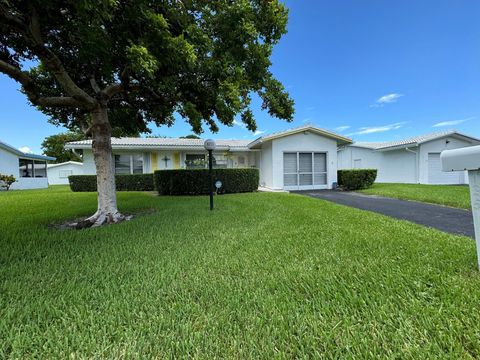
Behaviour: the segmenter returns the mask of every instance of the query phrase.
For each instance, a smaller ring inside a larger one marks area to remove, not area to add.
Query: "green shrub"
[[[8,191],[13,183],[17,181],[15,177],[12,175],[4,175],[0,174],[0,189],[4,189],[7,191]]]
[[[209,190],[210,178],[208,169],[181,169],[177,170],[160,170],[154,172],[155,187],[161,195],[193,195],[208,194]],[[258,169],[248,168],[241,168],[237,169],[213,169],[213,181],[221,180],[222,186],[217,193],[228,193],[251,192],[258,190],[259,180],[259,173]]]
[[[117,191],[154,191],[154,183],[153,174],[133,174],[131,175],[115,175],[116,187]],[[69,177],[70,188],[74,192],[93,192],[97,191],[97,184],[96,175],[73,175]]]
[[[365,189],[371,186],[375,181],[377,174],[377,169],[354,169],[350,170],[338,170],[338,185],[346,190],[354,190]]]

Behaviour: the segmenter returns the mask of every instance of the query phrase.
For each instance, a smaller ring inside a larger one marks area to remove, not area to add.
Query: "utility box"
[[[477,255],[477,261],[480,270],[480,146],[471,146],[473,147],[468,147],[451,150],[446,150],[441,153],[442,170],[446,172],[453,171],[459,171],[468,170],[470,192],[472,211],[474,220]]]

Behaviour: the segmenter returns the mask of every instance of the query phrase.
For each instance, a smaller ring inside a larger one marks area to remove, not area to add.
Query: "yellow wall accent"
[[[179,169],[180,167],[180,153],[177,152],[173,154],[174,162],[173,161],[174,169]]]
[[[151,162],[152,172],[157,170],[159,169],[158,164],[158,154],[156,152],[152,152],[151,155]]]

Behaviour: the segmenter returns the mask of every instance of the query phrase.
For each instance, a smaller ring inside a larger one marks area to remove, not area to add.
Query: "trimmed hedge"
[[[354,190],[365,189],[371,186],[375,182],[377,175],[377,169],[354,169],[350,170],[338,170],[338,185],[346,190]]]
[[[153,174],[132,174],[130,175],[115,175],[116,187],[117,191],[154,191],[154,183]],[[73,175],[69,177],[70,188],[74,192],[93,192],[97,191],[97,182],[96,175]]]
[[[176,170],[159,170],[154,172],[155,186],[160,195],[194,195],[209,194],[209,190],[210,178],[208,169],[180,169]],[[236,169],[213,169],[213,181],[221,180],[222,186],[217,193],[229,193],[252,192],[257,190],[259,185],[259,173],[258,169],[250,168],[240,168]]]

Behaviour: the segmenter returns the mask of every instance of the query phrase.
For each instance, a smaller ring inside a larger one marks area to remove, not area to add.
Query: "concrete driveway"
[[[429,227],[453,234],[462,235],[474,238],[474,230],[473,217],[471,211],[429,204],[413,201],[402,200],[368,195],[352,192],[348,192],[329,190],[294,191],[294,193],[300,194],[333,202],[339,204],[374,212],[389,216],[398,219],[406,220]]]

